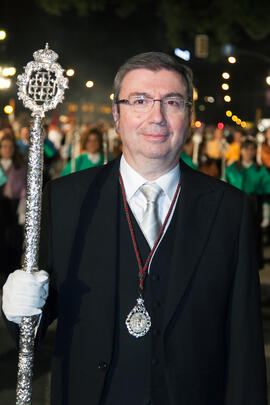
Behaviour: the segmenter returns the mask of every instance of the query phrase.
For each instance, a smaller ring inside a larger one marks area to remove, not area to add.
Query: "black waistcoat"
[[[166,290],[169,274],[171,250],[173,242],[173,231],[175,220],[174,216],[163,239],[154,256],[151,266],[151,272],[146,278],[144,284],[144,292],[145,306],[151,317],[152,325],[150,331],[144,337],[136,338],[130,335],[125,324],[126,317],[136,303],[138,296],[138,266],[122,201],[122,195],[119,196],[118,281],[115,332],[114,351],[101,402],[102,405],[147,405],[150,401],[156,404],[169,404],[165,380],[163,362],[161,357],[162,311],[166,297]],[[151,250],[131,211],[129,210],[136,240],[143,264]]]

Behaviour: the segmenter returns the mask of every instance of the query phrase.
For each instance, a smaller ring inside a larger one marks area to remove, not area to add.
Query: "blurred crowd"
[[[248,194],[252,209],[259,270],[264,266],[262,235],[268,244],[270,240],[270,128],[266,129],[264,133],[248,133],[239,128],[220,128],[213,126],[206,126],[198,129],[193,127],[191,135],[187,140],[180,157],[191,167],[204,173],[227,182]],[[10,272],[21,267],[23,244],[23,230],[25,219],[25,209],[27,166],[30,130],[28,126],[10,125],[0,129],[0,256],[2,273],[6,275]],[[121,153],[121,142],[120,138],[109,124],[103,122],[92,125],[68,123],[61,124],[53,120],[44,126],[44,163],[43,184],[52,179],[95,166],[103,165]]]

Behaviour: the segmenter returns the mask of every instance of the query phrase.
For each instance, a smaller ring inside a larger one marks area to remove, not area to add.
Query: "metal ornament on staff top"
[[[18,93],[18,98],[22,100],[24,106],[32,111],[33,121],[31,125],[29,145],[27,176],[26,211],[26,218],[25,225],[23,270],[30,273],[38,270],[38,258],[41,210],[42,185],[43,165],[43,143],[44,139],[42,125],[42,119],[47,111],[55,109],[58,103],[63,101],[64,97],[64,91],[68,86],[68,79],[64,77],[62,67],[56,62],[58,55],[46,45],[45,49],[38,50],[33,54],[35,61],[30,62],[26,65],[24,73],[18,76],[17,83],[19,88]],[[16,395],[16,405],[30,405],[32,401],[33,352],[34,348],[35,330],[39,316],[36,315],[28,317],[23,317],[20,327],[20,346],[18,366],[17,388]]]

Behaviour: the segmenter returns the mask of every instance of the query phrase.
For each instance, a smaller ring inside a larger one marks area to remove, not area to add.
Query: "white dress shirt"
[[[123,180],[127,201],[132,212],[137,221],[139,226],[141,222],[147,207],[147,201],[140,189],[142,185],[150,182],[139,174],[128,164],[123,155],[122,155],[120,163],[120,172]],[[154,181],[156,183],[164,190],[158,200],[158,211],[161,222],[163,223],[165,219],[173,199],[180,177],[180,168],[178,164],[177,166]],[[179,194],[178,194],[174,206],[163,233],[163,237],[171,221],[175,208]],[[163,238],[158,242],[160,243]],[[151,248],[153,247],[149,244]],[[146,234],[145,236],[147,240]]]

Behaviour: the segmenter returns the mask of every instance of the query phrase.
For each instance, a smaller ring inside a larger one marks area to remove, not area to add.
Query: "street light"
[[[66,70],[66,76],[70,77],[74,76],[75,72],[76,71],[72,68],[70,68]]]
[[[90,88],[94,86],[94,82],[90,80],[88,81],[87,81],[85,85],[86,85],[87,88]]]
[[[14,76],[16,73],[16,68],[14,67],[5,67],[1,69],[0,67],[0,73],[2,70],[2,75],[3,77]]]
[[[4,108],[4,110],[5,114],[9,114],[8,115],[13,113],[14,112],[14,108],[10,105],[6,105]]]
[[[8,89],[11,85],[11,80],[0,76],[0,90],[4,89]]]
[[[231,97],[229,95],[225,95],[224,98],[225,102],[230,102],[231,101]]]
[[[2,30],[0,30],[0,40],[4,40],[6,37],[6,31]]]
[[[222,75],[222,77],[226,80],[230,78],[230,74],[227,72],[223,72]]]
[[[230,56],[228,59],[228,62],[232,64],[236,63],[237,60],[236,59],[234,56]]]
[[[269,86],[270,84],[270,76],[269,74],[266,78],[266,82]]]
[[[223,90],[229,90],[229,85],[227,83],[223,83],[222,86],[221,86]]]
[[[111,101],[112,100],[113,102],[114,98],[114,93],[111,93],[109,97]]]

